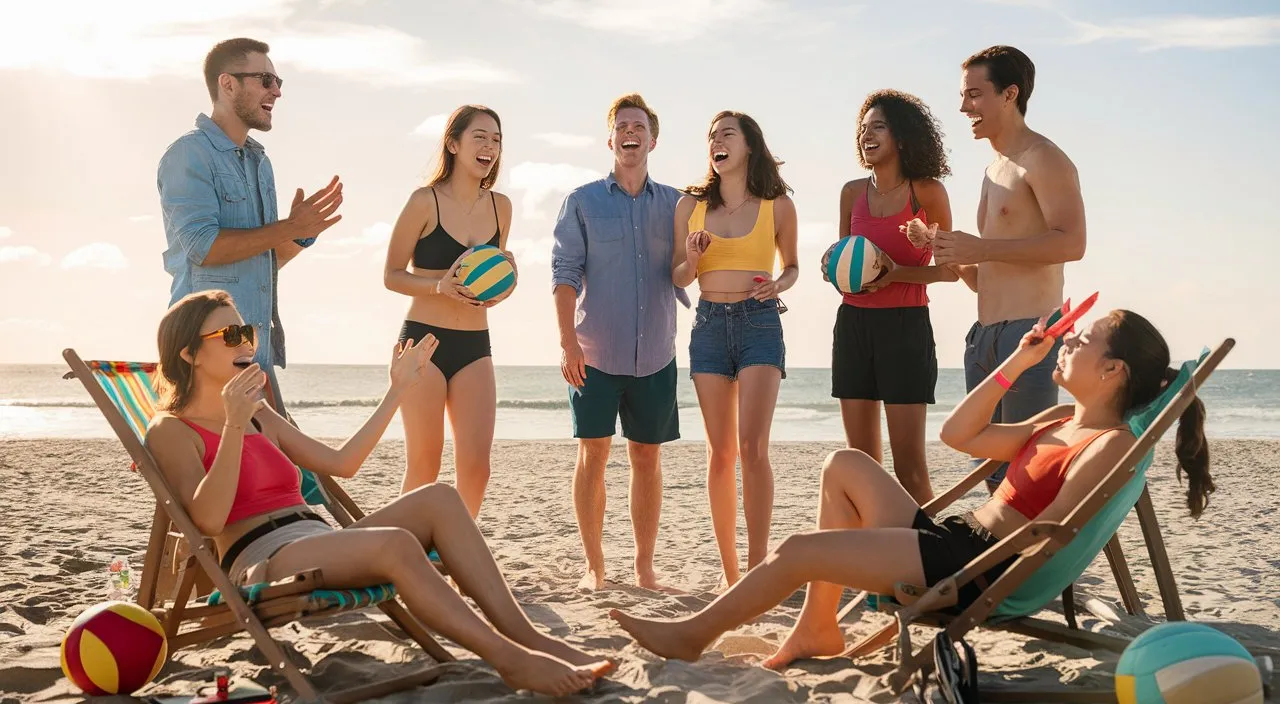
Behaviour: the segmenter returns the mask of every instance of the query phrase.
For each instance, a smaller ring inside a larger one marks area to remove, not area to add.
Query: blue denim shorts
[[[714,303],[703,300],[698,301],[695,321],[691,334],[689,349],[691,375],[703,373],[720,375],[735,380],[742,369],[751,366],[764,365],[777,367],[785,378],[785,348],[780,316],[787,308],[776,299],[762,301],[747,299],[733,303]]]

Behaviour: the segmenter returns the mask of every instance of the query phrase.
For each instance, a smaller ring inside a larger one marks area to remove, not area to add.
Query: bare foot
[[[603,589],[605,585],[605,580],[603,570],[596,570],[589,568],[577,585],[577,589],[585,589],[595,591]]]
[[[812,657],[840,655],[845,649],[844,637],[835,621],[827,625],[811,627],[802,623],[796,625],[775,654],[761,663],[763,667],[774,670],[781,670],[795,660]]]
[[[645,589],[671,594],[685,594],[685,592],[675,588],[663,585],[659,583],[653,570],[651,567],[644,569],[636,567],[636,585]]]
[[[702,640],[692,633],[686,622],[676,621],[660,621],[637,618],[614,609],[608,614],[644,648],[662,657],[684,660],[692,662],[698,660],[703,652],[710,644],[710,640]]]
[[[732,579],[725,573],[722,573],[721,579],[716,589],[716,593],[722,593],[726,591],[735,583],[740,580],[740,575],[734,575]]]
[[[575,667],[548,655],[525,650],[521,648],[514,652],[508,663],[492,663],[504,682],[514,690],[527,690],[552,696],[562,696],[574,693],[589,687],[597,679],[610,671],[612,663],[602,663],[596,667]]]
[[[605,658],[591,654],[576,648],[563,641],[551,637],[539,632],[532,636],[519,640],[520,644],[533,650],[542,652],[562,660],[572,665],[579,666],[595,665],[602,662],[613,662]]]

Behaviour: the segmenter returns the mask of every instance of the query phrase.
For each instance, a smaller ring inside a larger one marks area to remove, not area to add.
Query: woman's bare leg
[[[912,524],[918,507],[897,481],[868,456],[860,451],[849,450],[831,454],[823,468],[818,523],[819,530],[874,528],[909,528]],[[836,618],[843,585],[817,581],[808,585],[805,601],[795,626],[774,655],[762,663],[766,668],[779,669],[800,658],[838,654],[844,650],[844,640]]]
[[[840,399],[842,421],[848,448],[861,450],[878,463],[883,462],[882,453],[880,407],[880,401],[856,399]]]
[[[447,396],[448,413],[453,433],[457,488],[473,518],[478,516],[490,476],[491,466],[491,454],[496,418],[496,385],[492,358],[486,357],[471,363],[456,373],[449,382]]]
[[[738,581],[740,575],[736,542],[737,495],[736,465],[737,461],[737,385],[722,375],[698,373],[693,378],[703,419],[707,440],[707,489],[713,532],[722,562],[726,583],[731,585]]]
[[[748,535],[748,570],[760,563],[768,553],[774,494],[774,480],[768,451],[771,426],[782,376],[781,370],[772,366],[759,365],[743,369],[739,374],[738,425],[738,450],[742,465],[743,505]]]
[[[355,523],[352,528],[379,527],[395,527],[407,530],[415,536],[422,550],[433,545],[461,590],[473,599],[498,630],[523,646],[553,655],[575,665],[584,665],[600,662],[603,658],[582,651],[538,631],[515,600],[483,537],[458,492],[452,486],[437,483],[417,489]]]
[[[555,696],[565,695],[586,688],[596,677],[591,668],[571,665],[546,654],[532,651],[499,634],[477,616],[429,563],[417,538],[404,529],[384,527],[340,530],[330,534],[307,537],[285,546],[267,564],[267,579],[280,579],[305,570],[318,568],[323,571],[326,585],[332,588],[354,588],[391,581],[411,613],[426,625],[475,653],[495,668],[506,683],[514,689],[527,689]]]
[[[427,364],[423,377],[419,382],[405,392],[399,410],[404,428],[406,457],[406,467],[401,490],[402,494],[436,481],[440,471],[444,437],[444,413],[447,387],[442,373],[432,364]]]
[[[614,610],[612,616],[647,649],[666,657],[694,660],[720,635],[770,610],[806,582],[822,582],[885,593],[898,581],[924,581],[916,531],[906,527],[863,528],[826,530],[793,535],[785,540],[763,563],[747,573],[740,582],[697,614],[672,621],[643,620]],[[856,522],[862,525],[910,526],[916,507],[901,487],[861,451],[845,450],[831,454],[824,469],[823,505],[838,508],[842,499],[850,507],[829,515],[829,522]],[[839,589],[822,587],[815,594],[812,586],[806,605],[810,620],[798,622],[796,629],[819,628],[821,615],[834,624]],[[795,632],[787,641],[802,642]],[[884,477],[876,482],[874,470]]]
[[[895,474],[902,485],[919,505],[927,504],[933,497],[925,450],[925,435],[927,408],[926,404],[885,404],[885,410]]]

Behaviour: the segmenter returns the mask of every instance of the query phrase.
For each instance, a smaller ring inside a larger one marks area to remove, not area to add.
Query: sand
[[[627,511],[625,450],[617,445],[609,468],[605,547],[611,588],[594,593],[576,589],[582,563],[570,492],[575,445],[564,442],[499,442],[480,524],[517,597],[537,624],[570,642],[621,658],[619,671],[578,700],[590,702],[881,702],[917,700],[889,694],[881,677],[894,666],[888,650],[863,660],[803,661],[781,674],[757,667],[795,620],[803,591],[757,621],[727,635],[697,663],[665,661],[640,649],[606,615],[612,606],[651,616],[676,617],[712,600],[720,569],[707,514],[700,443],[676,443],[663,450],[665,490],[657,563],[662,580],[690,594],[670,596],[630,587],[632,539]],[[141,478],[127,470],[127,457],[116,442],[100,440],[0,441],[0,660],[0,701],[71,701],[80,697],[60,671],[58,647],[65,629],[82,609],[105,599],[106,565],[113,555],[128,555],[139,569],[154,505]],[[1162,443],[1151,471],[1151,488],[1188,618],[1217,625],[1256,653],[1280,658],[1280,579],[1278,492],[1272,469],[1280,465],[1280,442],[1216,441],[1211,445],[1219,492],[1198,522],[1187,516],[1173,470],[1171,444]],[[272,631],[323,690],[393,676],[431,661],[413,642],[399,639],[379,611],[366,610],[335,618],[292,624]],[[982,630],[969,639],[977,651],[983,685],[1043,683],[1110,686],[1118,656]],[[238,636],[175,652],[156,680],[139,694],[189,694],[219,666],[230,666],[235,676],[283,686],[247,637]],[[775,443],[772,450],[776,481],[773,542],[814,523],[821,460],[836,445]],[[395,695],[391,701],[530,701],[530,694],[513,692],[476,656],[446,642],[459,659],[434,686]],[[366,510],[386,503],[398,488],[404,447],[384,441],[347,489]],[[1163,612],[1136,519],[1132,515],[1120,532],[1141,597],[1157,621]],[[966,467],[963,457],[934,443],[928,451],[936,491],[951,484]],[[1078,585],[1108,603],[1120,601],[1105,560],[1100,557]],[[1131,616],[1110,625],[1086,616],[1083,626],[1127,635],[1150,622]],[[851,638],[888,622],[881,614],[862,614],[844,624]],[[976,489],[961,504],[971,507],[986,493]],[[745,528],[739,520],[740,544],[745,560]]]

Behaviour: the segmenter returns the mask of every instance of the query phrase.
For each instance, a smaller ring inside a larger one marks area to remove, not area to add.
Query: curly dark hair
[[[897,143],[903,176],[912,180],[929,178],[940,179],[951,174],[943,144],[943,133],[939,122],[924,103],[918,97],[899,91],[887,89],[871,93],[863,103],[857,119],[858,136],[861,140],[863,119],[872,108],[878,107],[884,112],[889,129]],[[859,163],[865,168],[870,168],[859,147],[858,152]]]

